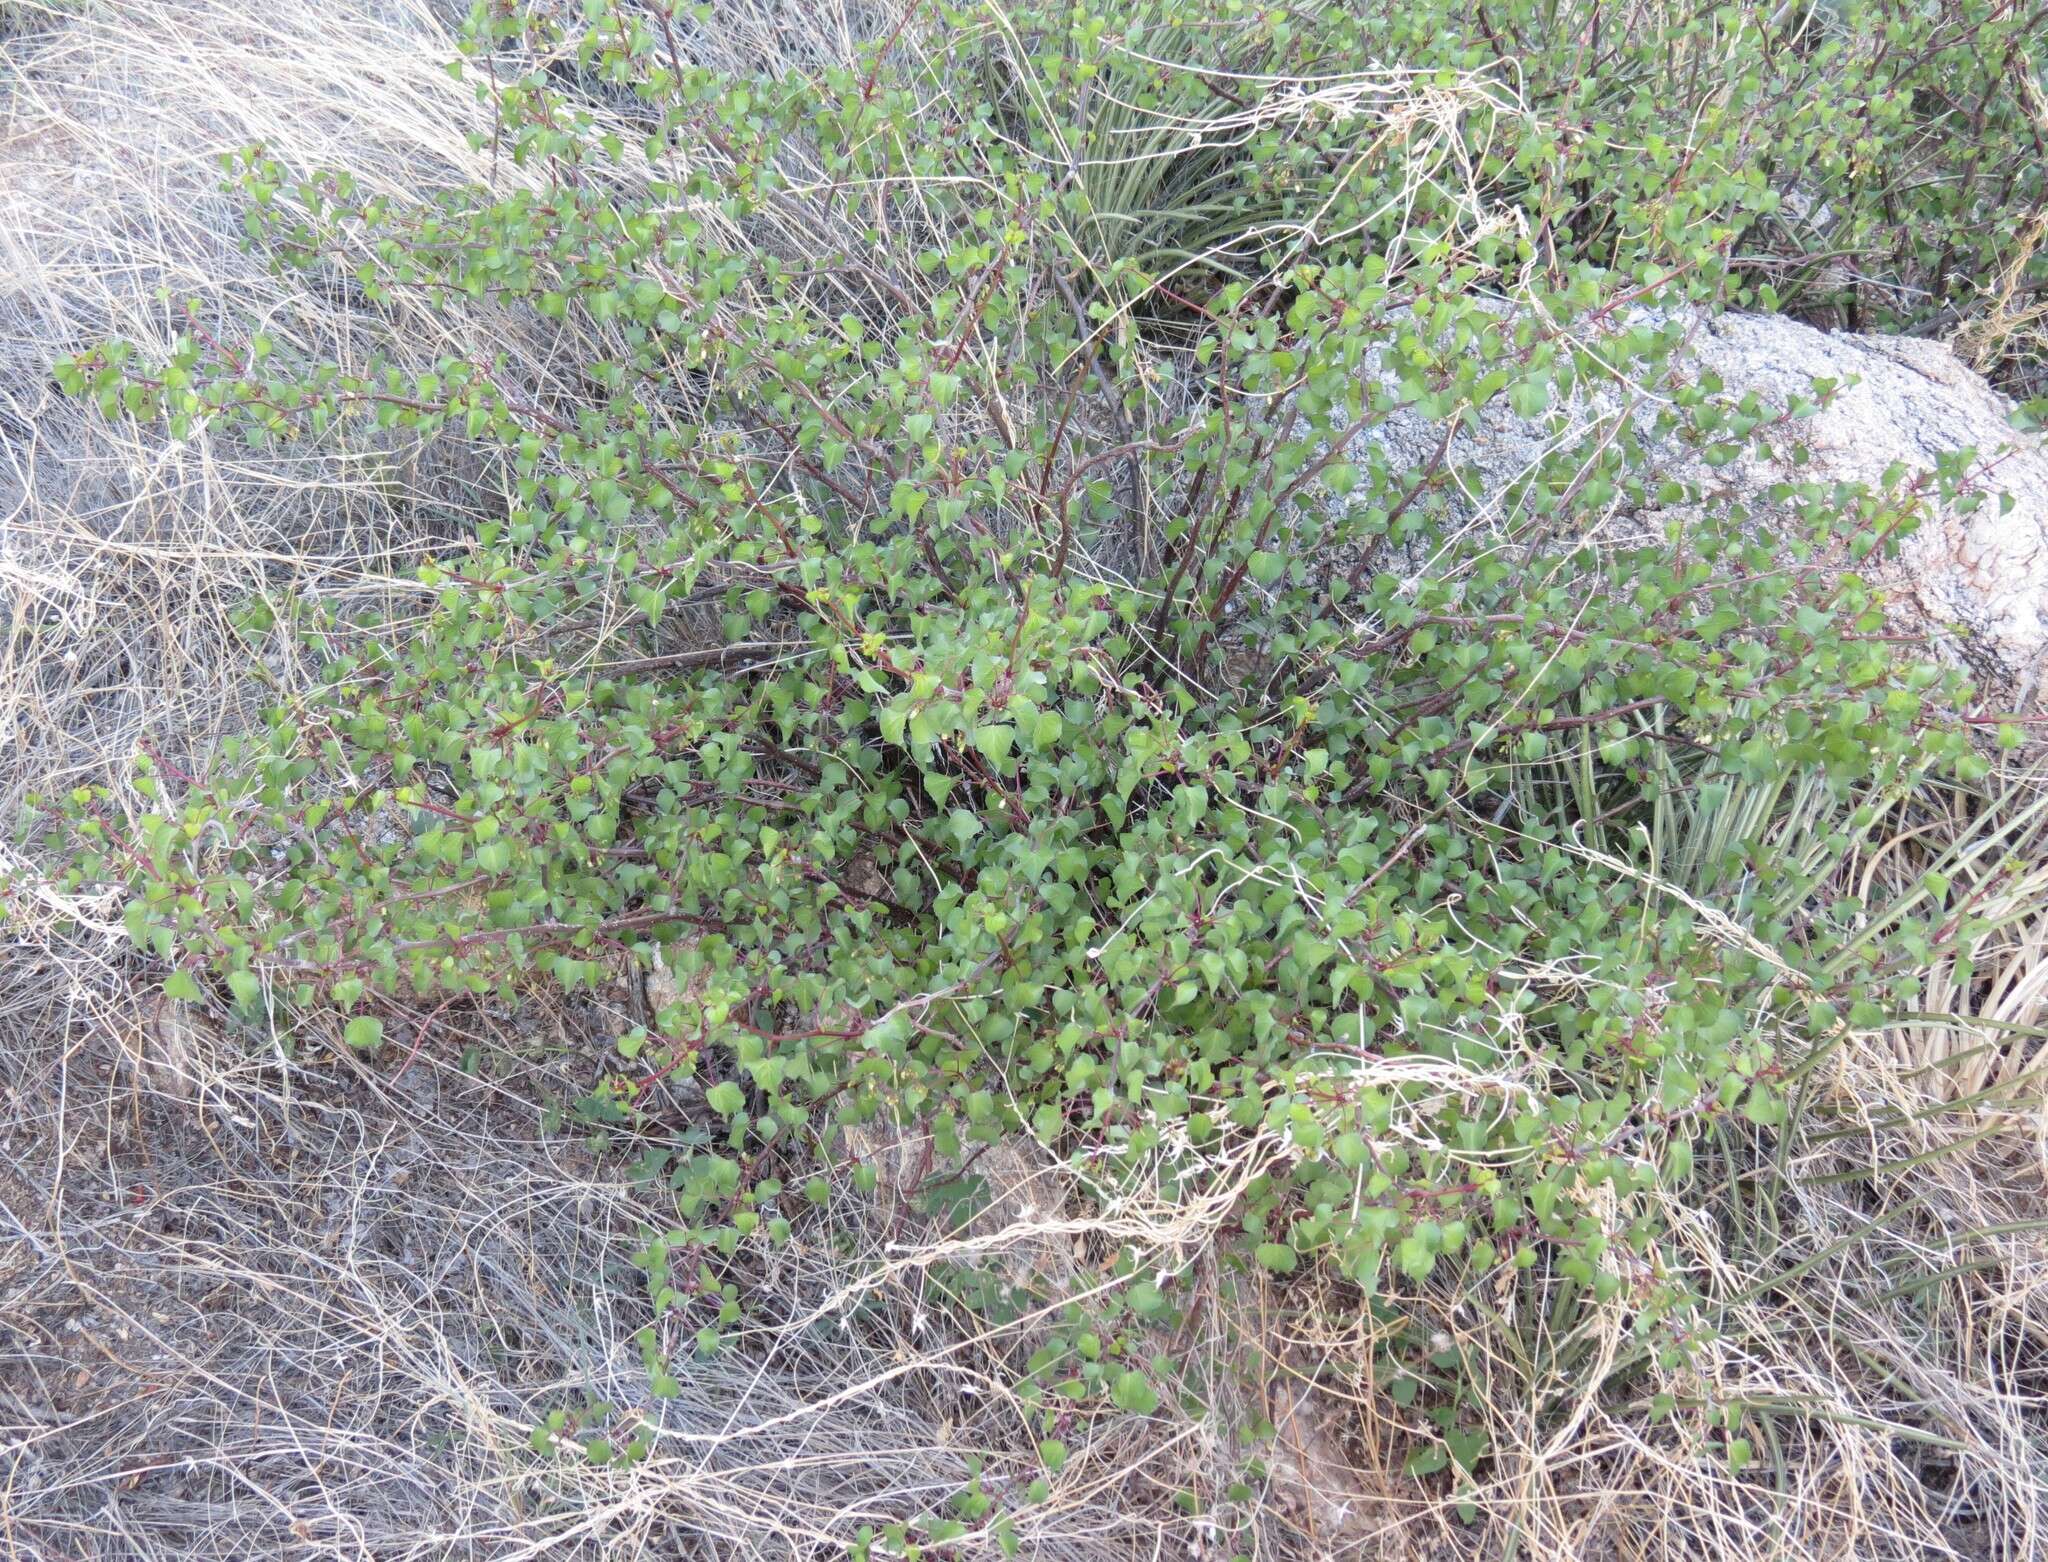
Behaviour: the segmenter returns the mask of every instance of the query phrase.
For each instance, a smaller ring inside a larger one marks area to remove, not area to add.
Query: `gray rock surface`
[[[2038,710],[2048,688],[2048,443],[2011,428],[2013,406],[1939,342],[1827,333],[1785,318],[1733,315],[1692,320],[1688,345],[1673,366],[1680,380],[1715,374],[1730,405],[1751,394],[1775,413],[1812,394],[1817,380],[1841,386],[1826,405],[1774,444],[1804,446],[1808,461],[1797,469],[1763,450],[1710,469],[1693,448],[1673,440],[1651,445],[1648,476],[1683,480],[1710,498],[1768,513],[1772,486],[1787,481],[1856,482],[1879,488],[1896,463],[1908,484],[1948,453],[1974,449],[1978,484],[1992,495],[1970,513],[1930,500],[1923,520],[1893,560],[1865,565],[1885,589],[1896,621],[1972,671],[1990,707],[2019,712]],[[1554,450],[1593,450],[1612,436],[1631,408],[1619,388],[1573,396],[1561,427],[1517,415],[1499,398],[1452,438],[1441,464],[1463,487],[1441,496],[1452,519],[1483,530],[1512,528],[1519,519],[1503,502],[1512,484]],[[1426,468],[1442,447],[1444,426],[1403,410],[1370,432],[1375,451],[1397,470]],[[1617,501],[1607,515],[1578,519],[1611,541],[1637,533],[1644,518]],[[1426,569],[1426,560],[1406,555],[1394,568]]]
[[[1729,316],[1703,323],[1693,338],[1696,362],[1719,375],[1732,396],[1753,392],[1772,406],[1784,406],[1818,379],[1855,380],[1801,427],[1800,437],[1812,456],[1806,475],[1878,485],[1894,462],[1915,474],[1930,471],[1940,456],[1966,448],[1976,451],[1977,481],[1989,494],[2010,496],[2010,507],[1991,497],[1969,514],[1937,505],[1880,574],[1897,613],[1983,677],[1987,695],[2027,709],[2039,706],[2048,656],[2048,444],[2011,428],[2012,405],[1938,341],[1830,334],[1779,317]],[[1740,462],[1720,475],[1748,498],[1786,475],[1763,462]]]

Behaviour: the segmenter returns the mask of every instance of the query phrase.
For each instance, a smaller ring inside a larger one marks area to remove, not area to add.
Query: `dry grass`
[[[534,1102],[575,1088],[578,1054],[482,1079],[430,1057],[394,1073],[318,1056],[300,1065],[238,1056],[202,1032],[182,1060],[137,1079],[88,1041],[15,1054],[1,1203],[16,1228],[0,1282],[0,1309],[14,1342],[0,1384],[7,1445],[0,1475],[0,1556],[144,1558],[697,1556],[723,1558],[840,1556],[857,1526],[941,1509],[980,1458],[991,1491],[1008,1491],[1038,1473],[1035,1434],[1006,1389],[1036,1328],[982,1329],[948,1301],[927,1260],[884,1245],[921,1228],[902,1224],[890,1202],[842,1198],[754,1266],[747,1325],[733,1346],[684,1370],[677,1398],[654,1399],[636,1333],[647,1326],[684,1359],[700,1317],[655,1319],[628,1254],[663,1217],[644,1184],[622,1179],[628,1145],[597,1157],[574,1136],[540,1129]],[[1227,1451],[1188,1423],[1087,1425],[1051,1496],[1019,1524],[1036,1557],[1106,1559],[1185,1550],[1190,1533],[1164,1495]],[[652,1428],[653,1455],[625,1471],[531,1454],[527,1435],[550,1408],[611,1404],[607,1432]],[[535,1048],[528,1014],[523,1038],[478,1018],[468,1030],[496,1061]],[[981,1235],[983,1252],[1043,1235],[1016,1227]]]
[[[1429,1534],[1477,1554],[1539,1557],[2032,1558],[2048,1546],[2048,1124],[2043,1108],[2043,842],[2037,780],[1971,819],[1958,804],[1896,833],[1842,880],[1879,907],[1929,890],[1927,872],[1947,873],[1942,904],[1978,916],[1988,930],[1963,942],[1974,964],[1941,953],[1923,969],[1925,1014],[1884,1032],[1851,1035],[1809,1075],[1788,1131],[1714,1140],[1703,1183],[1665,1209],[1714,1325],[1693,1363],[1669,1370],[1650,1363],[1619,1312],[1572,1332],[1517,1312],[1515,1294],[1439,1294],[1398,1322],[1364,1320],[1352,1295],[1294,1286],[1249,1328],[1276,1377],[1282,1447],[1343,1550],[1365,1557]],[[1478,1390],[1465,1412],[1491,1439],[1494,1461],[1464,1495],[1471,1513],[1456,1520],[1445,1497],[1390,1479],[1389,1469],[1440,1434],[1417,1414],[1394,1407],[1369,1369],[1375,1337],[1400,1326],[1459,1351]],[[1758,1461],[1737,1475],[1723,1451],[1739,1432]],[[1643,1368],[1620,1395],[1607,1386],[1628,1366]]]
[[[234,625],[242,604],[366,591],[383,596],[396,566],[462,520],[447,461],[410,448],[357,446],[318,456],[258,457],[205,433],[177,446],[156,429],[105,421],[58,396],[47,374],[53,358],[118,335],[159,353],[196,317],[263,320],[282,337],[357,364],[401,335],[416,353],[438,347],[426,320],[379,320],[276,279],[238,247],[233,201],[219,191],[218,155],[259,139],[295,156],[349,166],[381,185],[469,178],[489,171],[465,140],[480,111],[433,63],[450,41],[423,0],[379,6],[96,6],[8,41],[0,80],[0,464],[0,569],[10,610],[0,665],[0,738],[16,758],[0,793],[9,814],[29,786],[59,786],[123,763],[145,737],[184,752],[247,721],[270,683],[303,684],[309,668],[256,668]]]
[[[1966,973],[1951,958],[1927,971],[1927,1020],[1841,1050],[1814,1079],[1792,1134],[1721,1146],[1714,1204],[1674,1213],[1721,1326],[1694,1373],[1651,1374],[1625,1397],[1597,1387],[1637,1347],[1622,1326],[1562,1342],[1569,1367],[1544,1377],[1516,1356],[1542,1322],[1505,1315],[1506,1296],[1442,1296],[1413,1321],[1467,1353],[1495,1456],[1469,1493],[1401,1476],[1400,1461],[1433,1436],[1371,1376],[1378,1321],[1318,1276],[1275,1290],[1230,1280],[1209,1248],[1239,1179],[1281,1149],[1255,1143],[1192,1213],[1007,1185],[983,1224],[945,1233],[892,1190],[803,1218],[791,1246],[755,1255],[748,1324],[735,1346],[692,1367],[676,1400],[653,1400],[635,1333],[652,1320],[632,1247],[669,1220],[626,1170],[635,1148],[544,1130],[542,1111],[583,1091],[616,1014],[556,1009],[459,1017],[444,1051],[374,1065],[308,1041],[297,1059],[232,1042],[136,985],[102,907],[14,907],[0,954],[0,1331],[0,1557],[838,1557],[856,1529],[941,1508],[978,1458],[1001,1494],[1037,1473],[1036,1431],[1010,1391],[1044,1317],[992,1331],[947,1297],[951,1260],[997,1258],[1023,1287],[1081,1284],[1120,1246],[1172,1276],[1194,1319],[1174,1348],[1207,1386],[1210,1412],[1104,1419],[1076,1413],[1049,1500],[1017,1509],[1026,1556],[1076,1560],[1169,1556],[2034,1557],[2048,1544],[2048,1245],[2043,1242],[2048,940],[2039,842],[2025,839],[1953,876],[1993,922]],[[260,664],[235,627],[252,598],[281,614],[336,600],[404,614],[406,562],[460,534],[491,475],[455,443],[262,457],[202,434],[183,447],[57,399],[48,360],[114,334],[160,349],[187,324],[185,298],[346,362],[464,350],[444,319],[379,314],[281,282],[240,252],[212,158],[249,140],[397,191],[512,174],[466,140],[482,111],[446,74],[448,13],[426,0],[14,4],[0,7],[0,571],[8,607],[0,670],[1,807],[88,775],[118,784],[139,744],[191,755],[319,674],[266,641]],[[655,1453],[631,1471],[530,1454],[536,1419],[592,1398],[648,1417]],[[841,8],[762,6],[739,13],[717,47],[759,59],[840,50],[876,20]],[[576,346],[490,321],[526,383],[546,391]],[[1700,1399],[1742,1405],[1759,1462],[1732,1475]],[[1241,1429],[1265,1420],[1272,1477],[1232,1504]],[[1943,849],[1939,830],[1871,863],[1872,876],[1923,870]],[[1662,1421],[1644,1403],[1661,1385],[1680,1401]],[[687,1330],[671,1315],[660,1347],[687,1352]],[[1190,1517],[1173,1500],[1186,1490],[1217,1506]]]

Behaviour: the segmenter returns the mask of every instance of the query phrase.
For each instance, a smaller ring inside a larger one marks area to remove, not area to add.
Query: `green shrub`
[[[1776,30],[1745,11],[1705,11],[1603,43],[1535,8],[1245,11],[1220,3],[961,14],[841,64],[739,78],[690,63],[681,18],[601,7],[580,39],[492,7],[470,47],[522,185],[404,206],[251,151],[234,161],[255,240],[313,275],[349,275],[373,309],[491,310],[584,350],[574,381],[512,386],[499,365],[451,361],[352,378],[232,321],[158,365],[111,346],[61,371],[110,410],[290,444],[367,426],[471,441],[505,477],[505,501],[464,553],[420,568],[420,612],[401,624],[295,624],[332,658],[324,681],[197,775],[149,774],[156,813],[129,820],[88,787],[61,808],[80,881],[123,885],[134,943],[170,970],[169,993],[283,1023],[328,1011],[357,1046],[420,1038],[447,1004],[533,988],[597,989],[662,957],[678,991],[598,1092],[620,1114],[658,1080],[696,1078],[723,1134],[677,1171],[682,1223],[647,1255],[659,1306],[669,1273],[761,1238],[754,1180],[846,1121],[882,1114],[931,1125],[942,1152],[1026,1132],[1065,1156],[1113,1148],[1185,1176],[1258,1134],[1289,1147],[1243,1202],[1241,1258],[1282,1275],[1320,1257],[1367,1295],[1518,1279],[1553,1325],[1614,1304],[1673,1362],[1693,1320],[1659,1212],[1717,1123],[1774,1121],[1817,1048],[1875,1019],[1921,929],[1863,913],[1829,872],[1925,776],[1981,768],[1947,715],[1957,690],[1889,637],[1853,562],[1912,525],[1915,497],[1787,488],[1788,531],[1645,478],[1648,443],[1690,440],[1709,463],[1796,432],[1796,409],[1725,408],[1701,385],[1647,400],[1686,325],[1647,306],[1797,275],[1811,260],[1771,165],[1812,172],[1832,243],[1916,226],[1857,171],[1896,134],[1944,158],[1947,113],[1925,107],[1972,37],[2018,45],[2006,10],[1926,22],[1886,5]],[[1481,525],[1444,461],[1409,463],[1380,435],[1417,415],[1449,431],[1498,401],[1553,423],[1553,447]],[[1156,1402],[1146,1369],[1104,1362],[1088,1382],[1127,1411]],[[637,119],[582,108],[562,73],[635,94]],[[1372,56],[1418,60],[1425,73],[1331,74]],[[1860,18],[1915,30],[1869,54]],[[1915,197],[1951,218],[1968,180]],[[1652,517],[1630,533],[1589,527],[1620,508]]]

